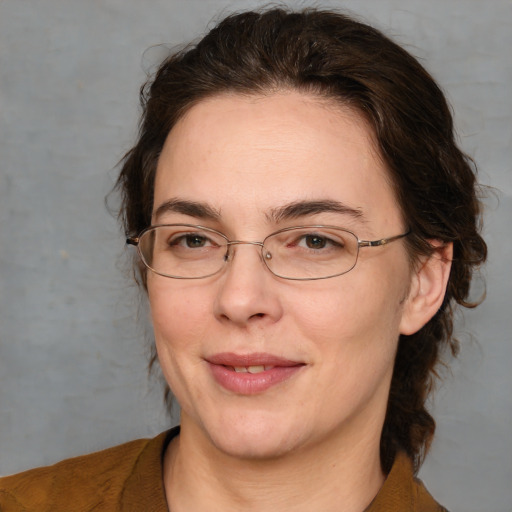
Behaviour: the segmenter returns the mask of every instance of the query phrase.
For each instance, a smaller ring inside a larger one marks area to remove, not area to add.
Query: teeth
[[[259,366],[249,366],[247,369],[248,372],[252,374],[263,372],[265,369],[266,368],[262,365],[257,365]]]
[[[253,366],[243,367],[234,367],[235,372],[240,373],[249,373],[254,374],[262,372],[269,369],[273,368],[272,366],[254,365]]]

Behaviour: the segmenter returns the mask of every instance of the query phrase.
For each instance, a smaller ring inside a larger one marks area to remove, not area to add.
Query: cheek
[[[191,288],[189,283],[188,290],[180,290],[180,283],[170,283],[156,276],[148,281],[148,294],[159,363],[163,374],[174,395],[182,407],[186,409],[193,400],[193,395],[201,396],[201,388],[195,390],[193,377],[197,372],[197,365],[200,360],[201,349],[209,332],[205,305],[206,301],[201,301],[197,295],[190,292]]]
[[[194,289],[189,285],[187,289],[182,289],[179,283],[169,283],[167,279],[156,276],[148,281],[148,294],[154,331],[159,355],[162,359],[164,351],[178,354],[185,346],[190,351],[201,342],[207,330],[208,306],[208,301],[200,298],[197,294],[191,293]]]
[[[350,353],[354,357],[362,356],[371,357],[376,349],[378,353],[381,347],[387,351],[396,345],[399,333],[399,326],[403,308],[403,299],[407,291],[406,279],[392,279],[384,273],[375,276],[360,271],[359,276],[366,276],[364,284],[355,273],[353,277],[341,276],[338,281],[332,280],[333,286],[327,290],[319,283],[315,286],[311,286],[302,293],[297,290],[293,297],[289,298],[288,311],[295,311],[294,320],[304,336],[318,344],[329,344],[331,351]]]

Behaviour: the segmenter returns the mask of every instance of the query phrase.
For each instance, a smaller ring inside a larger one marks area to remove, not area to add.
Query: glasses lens
[[[358,253],[358,239],[353,233],[339,228],[310,226],[283,230],[272,235],[265,240],[263,253],[265,262],[271,271],[278,276],[291,279],[320,279],[340,275],[347,272],[353,268],[356,262]]]
[[[144,263],[152,270],[158,274],[169,277],[182,278],[195,278],[206,277],[219,271],[222,267],[225,260],[226,250],[226,239],[217,232],[195,226],[185,225],[163,225],[151,228],[143,233],[139,241],[139,252]]]

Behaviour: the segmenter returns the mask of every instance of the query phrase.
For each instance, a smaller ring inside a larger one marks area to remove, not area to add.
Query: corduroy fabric
[[[88,455],[65,460],[52,466],[38,468],[0,479],[0,512],[168,512],[163,483],[162,464],[163,454],[168,444],[179,432],[178,427],[149,440],[138,440]],[[419,480],[414,478],[410,461],[405,454],[399,454],[382,488],[365,512],[447,512],[436,503]]]

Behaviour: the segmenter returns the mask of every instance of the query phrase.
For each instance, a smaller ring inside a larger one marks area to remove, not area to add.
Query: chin
[[[243,460],[268,460],[277,459],[283,457],[293,449],[293,443],[289,443],[274,439],[251,438],[246,435],[236,435],[229,438],[223,437],[220,439],[212,439],[217,449],[229,456]]]
[[[286,422],[271,415],[260,414],[234,418],[225,414],[218,425],[204,425],[206,434],[214,446],[223,453],[236,458],[257,460],[278,458],[284,455],[296,447],[299,441],[296,429],[287,426]]]

